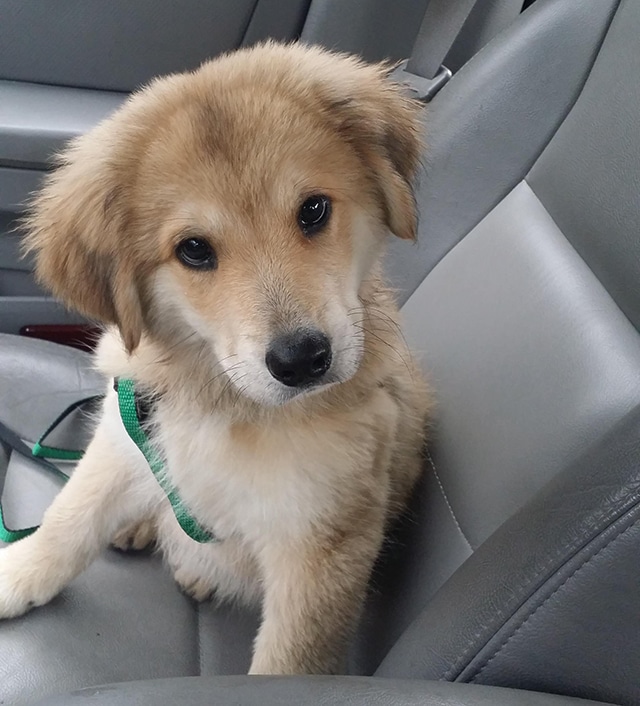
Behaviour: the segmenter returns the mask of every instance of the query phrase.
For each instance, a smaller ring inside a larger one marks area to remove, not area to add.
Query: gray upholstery
[[[34,441],[43,430],[43,423],[54,418],[69,404],[80,397],[104,392],[104,381],[101,376],[92,370],[90,356],[75,349],[35,340],[0,335],[0,369],[2,373],[2,394],[0,398],[0,419],[11,420],[12,426],[27,440]],[[60,439],[62,444],[70,440]]]
[[[640,403],[640,336],[560,232],[526,183],[520,185],[438,264],[403,309],[410,341],[421,354],[438,398],[438,413],[423,485],[415,512],[419,522],[410,525],[402,543],[408,546],[385,571],[392,578],[373,594],[353,656],[353,672],[369,673],[452,571],[535,493]]]
[[[44,171],[24,168],[13,168],[0,166],[0,212],[17,213],[23,211],[25,202],[30,194],[38,188],[44,175]],[[4,237],[5,233],[0,233],[0,237]]]
[[[407,516],[391,532],[377,568],[349,665],[352,675],[375,673],[389,681],[338,680],[166,681],[95,689],[83,695],[105,703],[249,703],[253,701],[330,703],[543,704],[547,696],[484,691],[483,684],[542,691],[632,705],[640,702],[640,570],[640,344],[637,295],[640,158],[636,137],[640,94],[627,78],[637,67],[640,6],[636,0],[537,0],[536,5],[463,68],[430,106],[429,155],[419,191],[421,245],[399,257],[401,243],[392,250],[392,271],[403,292],[407,336],[419,350],[439,400],[423,478]],[[247,668],[257,616],[213,605],[197,607],[181,596],[156,559],[108,553],[50,605],[21,619],[0,625],[0,700],[17,704],[82,686],[139,679],[241,672]],[[96,385],[81,355],[19,340],[0,338],[0,408],[28,439],[67,391]],[[35,473],[11,460],[8,506],[15,517],[25,517],[56,490],[33,481]],[[40,405],[22,404],[36,389],[46,397]],[[467,685],[427,684],[424,679],[471,682]],[[50,705],[78,698],[64,695]]]
[[[312,0],[300,40],[308,43],[320,44],[343,51],[359,54],[368,60],[399,59],[407,57],[410,53],[429,0],[336,0]]]
[[[502,30],[516,20],[523,7],[524,3],[520,0],[490,0],[490,2],[477,2],[455,42],[446,57],[444,63],[453,73],[457,72],[463,65]]]
[[[535,166],[527,179],[565,235],[603,283],[635,326],[640,326],[640,290],[637,285],[640,274],[640,241],[639,237],[640,210],[638,165],[640,161],[640,141],[638,137],[638,113],[640,106],[640,83],[628,79],[640,73],[640,54],[637,41],[640,16],[639,3],[623,2],[610,29],[610,39],[605,43],[579,101]]]
[[[305,706],[321,704],[344,704],[348,706],[464,706],[590,706],[596,702],[543,694],[537,694],[489,687],[473,688],[465,685],[430,682],[332,677],[328,678],[310,677],[304,678],[234,677],[236,678],[162,680],[122,685],[115,685],[52,698],[39,702],[37,706],[61,706],[74,703],[83,696],[98,706],[173,706],[178,703],[184,706],[235,706],[239,704],[246,706]]]
[[[488,45],[444,87],[425,113],[427,151],[418,185],[418,202],[420,213],[420,236],[414,248],[400,242],[392,242],[388,272],[403,301],[411,294],[435,264],[485,216],[526,174],[573,104],[584,82],[617,3],[613,0],[586,2],[582,0],[537,1],[507,32],[501,34]]]
[[[86,322],[84,317],[63,307],[59,302],[49,297],[43,296],[36,285],[25,277],[20,277],[25,273],[12,269],[6,279],[7,289],[4,289],[5,277],[6,272],[2,272],[3,278],[3,289],[8,296],[0,295],[0,333],[18,334],[21,328],[28,324],[72,324]],[[15,288],[20,294],[11,291],[11,283],[15,276]],[[31,294],[27,296],[22,296],[22,292],[31,290]]]
[[[126,94],[42,85],[9,81],[0,81],[0,165],[22,168],[46,169],[50,164],[52,156],[60,150],[68,140],[87,131],[119,106],[126,99]]]
[[[274,29],[273,17],[279,18],[277,36],[282,39],[293,39],[299,34],[308,0],[217,0],[204,3],[199,0],[182,0],[179,4],[168,0],[138,0],[134,3],[124,0],[61,0],[48,7],[38,0],[3,0],[0,28],[0,78],[22,81],[129,92],[156,75],[195,68],[204,60],[216,54],[239,46],[249,31],[254,40],[267,38]],[[257,13],[257,4],[268,6]],[[257,24],[252,27],[254,10]]]
[[[242,41],[242,45],[249,45],[268,38],[284,41],[298,38],[305,23],[311,0],[297,0],[293,3],[289,0],[260,0],[254,4],[252,16]]]
[[[125,555],[110,550],[45,609],[2,624],[0,631],[0,695],[5,704],[27,704],[48,695],[102,683],[184,676],[247,673],[251,644],[256,628],[256,617],[228,606],[218,607],[211,604],[197,606],[181,593],[158,558]]]
[[[90,358],[86,353],[50,343],[0,334],[0,369],[2,373],[2,393],[0,397],[0,419],[8,423],[28,443],[34,443],[49,425],[69,404],[83,397],[103,393],[104,381],[90,368]],[[39,523],[44,510],[60,487],[60,480],[35,468],[15,453],[3,461],[8,464],[3,507],[9,527],[27,527]],[[87,415],[96,408],[77,411],[48,438],[50,442],[63,448],[84,448],[91,432]],[[29,503],[24,503],[24,498],[29,498]]]
[[[38,188],[44,172],[51,167],[53,157],[70,139],[83,134],[118,107],[126,98],[126,94],[120,93],[43,85],[23,82],[0,80],[0,212],[18,213],[22,211],[30,194]],[[15,258],[8,262],[14,269],[26,265]],[[9,238],[0,228],[0,247],[6,249],[4,242]],[[0,251],[0,266],[8,261]],[[4,285],[7,278],[2,272],[0,284]],[[10,330],[0,323],[0,332]],[[0,297],[7,295],[0,291]]]
[[[640,336],[597,279],[572,248],[526,183],[521,183],[434,269],[403,309],[413,345],[420,352],[437,392],[440,409],[433,460],[462,530],[475,549],[538,489],[640,402]]]

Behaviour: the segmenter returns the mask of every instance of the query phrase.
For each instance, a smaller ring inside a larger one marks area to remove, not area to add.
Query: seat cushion
[[[537,694],[513,690],[436,682],[343,677],[257,677],[158,680],[154,682],[110,685],[103,689],[65,695],[39,702],[37,706],[63,706],[77,702],[78,698],[89,698],[98,706],[173,706],[178,703],[184,706],[236,706],[240,703],[244,706],[306,706],[320,704],[348,704],[352,706],[370,706],[374,704],[382,706],[597,706],[595,702],[578,700],[547,694]]]

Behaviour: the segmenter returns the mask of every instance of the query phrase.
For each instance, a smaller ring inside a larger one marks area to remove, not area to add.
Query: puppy
[[[416,210],[411,186],[420,152],[418,107],[387,79],[387,68],[316,48],[272,43],[222,56],[192,72],[158,79],[68,149],[36,199],[28,223],[26,249],[35,255],[37,276],[64,302],[108,326],[97,350],[97,367],[111,378],[129,378],[150,401],[149,435],[167,478],[193,517],[219,541],[199,544],[182,531],[163,490],[123,426],[111,380],[92,441],[72,477],[50,507],[37,533],[0,551],[0,617],[9,618],[50,600],[118,536],[120,542],[138,522],[134,537],[150,537],[150,526],[178,583],[197,598],[215,596],[260,603],[263,615],[251,666],[251,673],[332,673],[340,670],[365,596],[368,579],[388,522],[400,511],[419,474],[430,395],[398,328],[396,305],[380,279],[380,260],[388,233],[409,241],[416,237]]]

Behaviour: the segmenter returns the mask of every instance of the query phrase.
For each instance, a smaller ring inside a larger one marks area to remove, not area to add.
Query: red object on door
[[[102,330],[96,326],[88,324],[34,324],[22,327],[19,333],[24,336],[46,340],[56,343],[69,346],[90,352],[94,350]]]

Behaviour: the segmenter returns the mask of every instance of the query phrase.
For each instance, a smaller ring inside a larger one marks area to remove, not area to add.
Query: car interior
[[[228,604],[197,603],[181,593],[157,555],[109,550],[52,603],[17,619],[0,622],[0,704],[67,705],[83,697],[100,706],[180,704],[369,704],[467,706],[603,703],[640,704],[640,71],[640,4],[635,0],[189,0],[58,0],[0,0],[0,421],[30,447],[68,404],[104,391],[86,348],[94,328],[41,290],[20,250],[20,216],[63,144],[99,123],[151,77],[196,67],[208,57],[270,38],[314,44],[400,64],[393,73],[423,106],[425,150],[415,192],[419,210],[418,243],[390,242],[386,268],[401,307],[405,334],[429,377],[437,402],[421,479],[406,517],[392,529],[377,563],[345,676],[246,677],[259,616]],[[64,481],[16,450],[0,436],[0,480],[3,519],[12,528],[34,527]],[[51,434],[56,446],[82,449],[89,437],[89,404],[79,408]],[[67,473],[74,463],[55,461]]]

